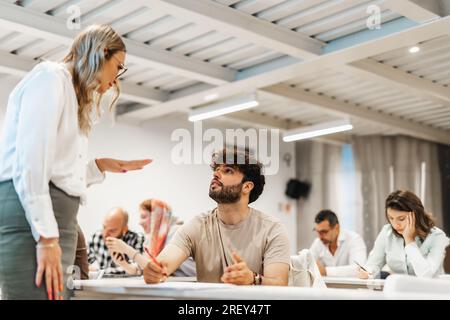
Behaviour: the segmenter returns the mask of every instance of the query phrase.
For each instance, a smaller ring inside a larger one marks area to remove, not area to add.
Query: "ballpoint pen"
[[[371,272],[368,271],[357,262],[355,261],[353,262],[363,270],[369,273]]]
[[[163,268],[162,264],[156,260],[156,259],[145,246],[144,249],[147,254],[153,262],[161,268]],[[163,275],[167,277],[167,273],[164,272]]]

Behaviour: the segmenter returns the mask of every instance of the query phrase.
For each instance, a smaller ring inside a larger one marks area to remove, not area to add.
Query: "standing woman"
[[[445,249],[449,244],[449,240],[444,232],[435,226],[431,217],[425,210],[421,201],[413,192],[398,190],[390,194],[386,200],[385,207],[386,218],[389,223],[383,227],[376,240],[373,248],[369,255],[366,265],[366,271],[359,268],[359,277],[365,279],[372,277],[376,277],[381,270],[386,264],[393,273],[414,275],[418,277],[435,277],[443,273],[443,263],[445,255]]]
[[[84,202],[87,185],[103,181],[106,172],[123,172],[140,169],[152,160],[124,161],[106,158],[87,161],[87,137],[92,125],[92,116],[94,109],[100,115],[100,101],[103,94],[112,87],[117,91],[112,106],[120,94],[117,79],[126,69],[124,65],[126,49],[120,37],[110,26],[90,26],[78,35],[63,62],[43,62],[37,65],[15,88],[10,95],[0,145],[0,288],[4,299],[40,299],[61,300],[68,297],[65,278],[67,267],[74,264],[77,240],[77,213],[80,203]]]

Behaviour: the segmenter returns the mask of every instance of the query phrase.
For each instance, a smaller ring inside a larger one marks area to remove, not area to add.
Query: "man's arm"
[[[327,270],[328,270],[324,263],[323,258],[323,253],[322,251],[323,245],[320,240],[317,237],[313,242],[309,250],[310,250],[311,253],[316,262],[316,263],[321,275],[323,276],[327,275]]]
[[[245,261],[235,252],[233,252],[232,256],[234,264],[230,266],[225,268],[225,272],[221,278],[224,283],[229,283],[239,285],[250,285],[254,284],[254,272],[250,270]],[[288,285],[288,279],[289,265],[284,263],[275,263],[275,262],[265,266],[265,268],[261,284],[264,285],[275,285],[284,286]]]
[[[96,261],[98,264],[96,257],[96,247],[98,247],[98,242],[99,240],[96,233],[92,235],[91,239],[88,244],[88,262],[90,265],[95,263]]]
[[[144,279],[146,283],[159,283],[163,279],[173,273],[189,256],[180,248],[175,245],[168,244],[163,250],[156,259],[156,263],[150,259],[147,263],[144,269]]]
[[[169,244],[162,251],[158,256],[159,261],[167,266],[167,270],[169,275],[176,271],[183,262],[188,259],[189,256],[180,248],[175,245]]]
[[[287,286],[288,284],[289,265],[284,263],[273,263],[266,266],[264,272],[262,280],[262,285],[268,285]]]

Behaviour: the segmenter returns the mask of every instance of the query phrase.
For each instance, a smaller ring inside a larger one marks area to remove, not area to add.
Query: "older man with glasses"
[[[311,246],[310,250],[315,258],[320,271],[323,276],[357,277],[357,264],[361,265],[365,263],[367,257],[366,246],[362,237],[353,231],[341,230],[337,216],[332,210],[322,210],[315,216],[315,228],[312,230],[317,233],[318,238],[316,238]]]

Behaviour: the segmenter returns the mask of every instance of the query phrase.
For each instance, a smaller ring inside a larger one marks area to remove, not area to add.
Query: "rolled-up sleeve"
[[[41,236],[47,238],[59,237],[58,226],[54,214],[49,191],[49,183],[52,172],[52,166],[55,156],[55,148],[58,124],[61,117],[63,105],[63,85],[61,79],[52,72],[43,70],[35,75],[34,79],[31,79],[24,89],[21,97],[16,139],[16,160],[13,166],[13,181],[20,200],[25,211],[27,220],[30,225],[34,239],[38,241]]]
[[[96,163],[95,159],[88,161],[86,168],[86,183],[88,187],[94,184],[100,183],[104,181],[105,177],[105,173],[101,172]]]

